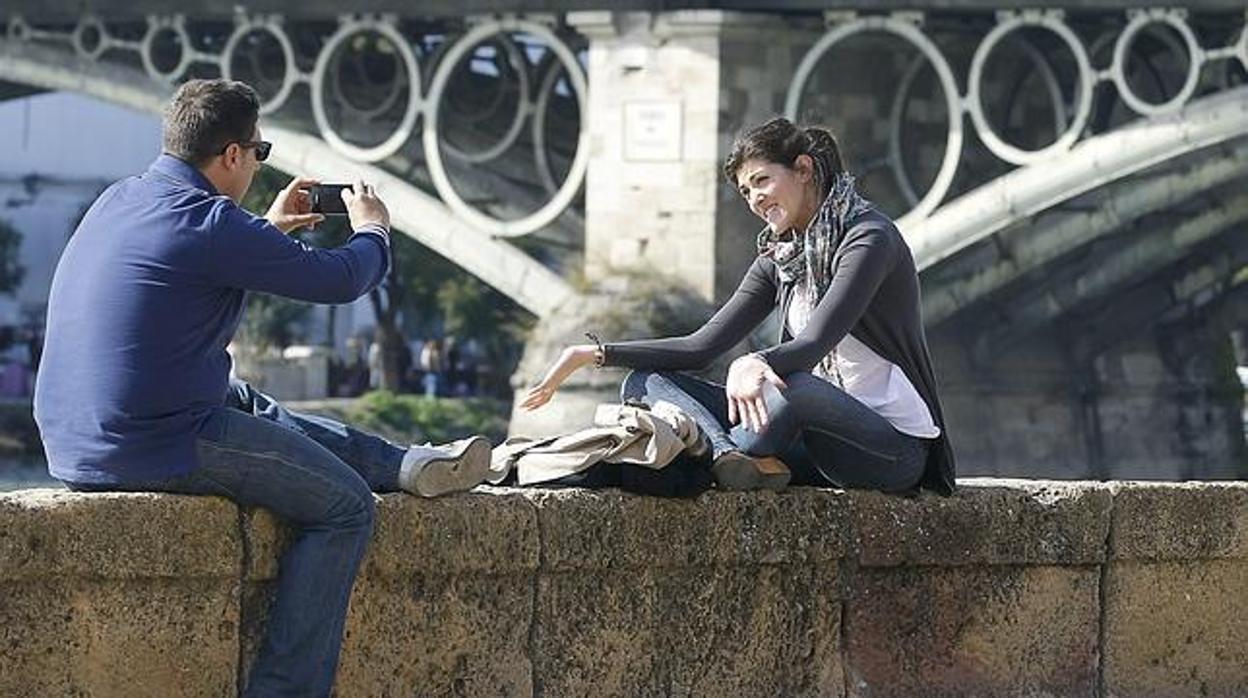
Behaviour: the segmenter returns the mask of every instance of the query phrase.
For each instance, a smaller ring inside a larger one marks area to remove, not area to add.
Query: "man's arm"
[[[267,220],[253,215],[229,202],[222,202],[212,234],[206,268],[212,278],[223,285],[271,293],[299,300],[321,303],[346,303],[355,300],[379,284],[384,278],[390,262],[388,217],[374,217],[359,223],[353,219],[354,235],[342,246],[332,249],[313,248],[284,234]]]

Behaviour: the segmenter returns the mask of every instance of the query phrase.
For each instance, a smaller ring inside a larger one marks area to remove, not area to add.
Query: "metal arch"
[[[1138,182],[1122,178],[1106,185],[1107,200],[1104,205],[1080,210],[1067,216],[1042,217],[1011,245],[1007,256],[978,269],[971,275],[945,281],[923,297],[923,314],[926,321],[933,324],[942,323],[961,308],[978,302],[998,292],[1034,270],[1094,243],[1108,234],[1118,231],[1155,212],[1173,207],[1223,185],[1248,176],[1248,141],[1242,141],[1237,145],[1218,149],[1221,156]]]
[[[350,18],[344,19],[337,30],[320,50],[311,79],[311,101],[314,120],[323,139],[336,150],[355,160],[366,162],[379,161],[397,153],[411,137],[422,108],[422,102],[420,97],[422,78],[418,62],[410,45],[401,35],[391,22],[378,18],[367,17],[358,19]],[[383,143],[370,147],[361,147],[348,142],[335,131],[326,113],[324,83],[329,64],[335,50],[351,36],[368,30],[380,34],[391,42],[400,56],[409,78],[409,93],[407,107],[397,129]]]
[[[1248,17],[1246,17],[1245,26],[1242,28],[1240,37],[1237,46],[1237,54],[1240,62],[1245,71],[1248,71]]]
[[[1121,98],[1136,113],[1149,116],[1164,114],[1177,110],[1191,98],[1197,87],[1202,67],[1205,61],[1205,54],[1194,33],[1184,20],[1180,13],[1164,10],[1152,10],[1135,14],[1119,36],[1115,44],[1111,75]],[[1132,92],[1125,73],[1129,49],[1137,33],[1146,26],[1158,22],[1168,24],[1184,38],[1189,56],[1189,68],[1185,83],[1177,95],[1165,103],[1155,104],[1144,101]]]
[[[896,183],[908,205],[912,208],[918,204],[919,198],[914,189],[913,184],[904,166],[901,143],[902,138],[901,127],[901,120],[909,99],[909,92],[913,83],[924,63],[924,55],[917,54],[906,70],[895,94],[890,109],[890,130],[888,163]]]
[[[1019,168],[943,206],[940,211],[922,222],[921,229],[902,228],[911,244],[918,267],[927,268],[1018,221],[1091,190],[1186,153],[1248,135],[1248,85],[1192,101],[1176,113],[1139,119],[1135,126],[1122,128],[1084,140],[1059,162],[1041,163]]]
[[[923,56],[918,54],[907,68],[895,94],[890,113],[890,134],[888,162],[896,183],[909,204],[913,207],[919,201],[904,165],[901,148],[901,120],[912,84],[923,64]],[[1041,53],[1028,41],[1022,39],[1020,43],[1025,54],[1039,66],[1053,104],[1056,131],[1060,133],[1066,128],[1067,118],[1064,101],[1055,72],[1045,56]]]
[[[497,158],[513,146],[522,131],[525,119],[533,112],[533,103],[530,94],[531,89],[528,60],[505,32],[497,34],[520,78],[520,87],[514,116],[506,132],[501,140],[489,148],[473,153],[460,150],[449,143],[442,144],[447,154],[463,162],[474,165],[491,161]],[[475,47],[469,46],[468,51]]]
[[[195,52],[185,27],[184,17],[180,15],[169,17],[160,17],[149,15],[147,19],[148,28],[141,42],[140,55],[145,70],[150,77],[171,84],[183,75],[195,58]],[[179,64],[169,72],[162,72],[156,67],[152,54],[156,37],[162,32],[167,30],[175,33],[181,43]]]
[[[264,125],[266,137],[278,144],[270,161],[287,172],[336,177],[352,171],[378,183],[393,200],[392,212],[395,228],[418,240],[496,288],[539,317],[548,317],[575,293],[566,281],[510,244],[492,239],[487,233],[455,217],[445,205],[408,182],[373,165],[350,162],[346,157],[325,149],[315,137],[270,123]],[[0,39],[0,78],[45,89],[76,92],[148,113],[159,114],[170,94],[171,86],[135,68],[100,63],[65,67],[62,55],[46,47]]]
[[[281,49],[285,66],[282,83],[276,95],[271,99],[261,103],[259,111],[261,115],[271,114],[284,105],[300,78],[291,41],[282,26],[282,22],[277,18],[272,17],[263,19],[239,18],[220,55],[219,65],[222,76],[226,79],[233,79],[232,66],[235,52],[244,38],[253,31],[267,32],[277,41]]]
[[[96,60],[112,46],[111,39],[104,24],[94,15],[84,15],[75,26],[72,36],[72,44],[75,51],[78,55],[92,61]],[[94,28],[99,35],[99,41],[94,50],[88,50],[85,45],[83,37],[89,28]]]
[[[468,113],[461,111],[455,112],[454,118],[468,124],[476,124],[487,119],[496,112],[506,97],[506,89],[494,90],[494,96],[489,105],[475,113]],[[448,46],[455,44],[456,39],[447,41]],[[448,107],[454,106],[452,101],[448,99]],[[483,42],[477,46],[487,46],[488,42]],[[476,60],[475,54],[468,61]],[[444,51],[439,54],[439,59],[446,52]],[[507,35],[499,35],[501,40]]]
[[[31,36],[31,26],[19,15],[14,15],[9,19],[7,30],[7,34],[9,39],[22,42],[30,40]]]
[[[335,177],[360,178],[374,184],[387,200],[395,228],[449,259],[506,295],[539,317],[548,317],[574,294],[572,287],[554,272],[506,241],[495,239],[489,233],[464,220],[442,202],[403,179],[373,164],[348,162],[346,157],[326,151],[313,135],[301,133],[268,123],[265,127],[266,137],[275,143],[272,159],[274,164],[287,171],[324,179]]]
[[[1035,163],[1070,149],[1080,136],[1091,113],[1093,85],[1097,80],[1091,69],[1087,53],[1081,41],[1056,13],[1047,12],[1037,14],[1005,15],[981,42],[973,55],[968,82],[967,105],[977,132],[983,144],[1000,159],[1015,165],[1023,165]],[[987,57],[998,42],[1008,33],[1026,26],[1039,26],[1054,32],[1068,45],[1074,55],[1078,68],[1079,90],[1077,97],[1078,107],[1071,125],[1051,145],[1032,151],[1027,151],[1007,143],[996,134],[984,113],[980,86]]]
[[[534,213],[513,221],[504,221],[484,214],[468,205],[454,188],[448,177],[442,155],[442,145],[438,136],[438,107],[455,66],[465,52],[488,36],[501,32],[524,31],[545,42],[565,67],[582,116],[586,115],[587,84],[578,59],[566,45],[547,27],[534,21],[510,17],[480,23],[464,35],[442,58],[434,75],[426,102],[425,125],[422,136],[422,143],[433,183],[439,195],[451,210],[468,222],[495,235],[507,237],[521,236],[535,231],[550,223],[569,205],[584,181],[589,156],[587,119],[583,118],[576,152],[570,172],[554,197]]]
[[[932,41],[911,22],[894,17],[864,17],[854,19],[831,28],[804,56],[790,83],[786,97],[785,112],[789,120],[796,120],[802,93],[816,65],[833,46],[854,34],[877,31],[893,34],[912,44],[932,63],[945,94],[949,120],[945,152],[941,167],[931,187],[915,207],[902,218],[911,220],[926,217],[939,205],[951,186],[961,155],[963,136],[962,111],[958,88],[949,64]]]
[[[1087,48],[1090,65],[1098,54],[1108,45],[1116,39],[1112,30],[1107,30],[1102,32],[1095,37]],[[1112,53],[1110,59],[1110,63],[1103,71],[1099,70],[1093,66],[1094,74],[1100,75],[1101,72],[1107,72],[1112,62]]]
[[[1039,67],[1053,104],[1054,115],[1056,130],[1059,133],[1063,132],[1068,123],[1066,107],[1056,73],[1046,56],[1042,53],[1029,41],[1024,38],[1020,37],[1019,42],[1025,55],[1032,59]]]
[[[371,121],[391,109],[397,100],[404,86],[400,80],[390,81],[389,90],[379,105],[371,108],[362,108],[353,103],[343,91],[340,70],[327,70],[330,80],[332,98],[339,107],[350,113],[351,117],[366,121]],[[366,89],[376,88],[379,84],[372,81],[366,74],[362,65],[362,56],[356,53],[349,57],[355,68],[359,69],[361,74],[360,78]],[[395,58],[396,63],[402,58]]]
[[[539,86],[537,100],[531,123],[531,135],[538,175],[549,194],[554,194],[558,188],[546,149],[545,126],[546,116],[551,98],[561,73],[558,61],[551,61]]]

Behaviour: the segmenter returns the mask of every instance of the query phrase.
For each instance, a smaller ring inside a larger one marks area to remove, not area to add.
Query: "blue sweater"
[[[178,476],[196,468],[195,439],[211,410],[224,404],[231,364],[226,348],[241,320],[246,290],[256,290],[312,302],[345,304],[363,295],[383,280],[389,264],[388,232],[379,227],[360,229],[343,246],[330,250],[314,249],[296,240],[222,196],[196,168],[172,156],[162,155],[142,174],[119,181],[103,192],[85,215],[58,262],[49,299],[45,348],[37,376],[34,409],[53,477],[72,482],[114,484]]]

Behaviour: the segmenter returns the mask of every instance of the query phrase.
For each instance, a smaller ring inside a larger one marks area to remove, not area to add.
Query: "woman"
[[[520,404],[530,410],[545,404],[568,375],[586,365],[634,368],[623,384],[622,398],[672,402],[693,416],[709,439],[715,481],[723,489],[780,489],[790,482],[909,493],[921,486],[948,495],[954,489],[954,462],[944,425],[920,313],[918,277],[910,250],[892,222],[856,192],[853,178],[844,171],[837,144],[829,131],[798,127],[779,117],[739,135],[723,171],[765,226],[757,239],[758,255],[733,296],[703,327],[685,337],[570,346]],[[784,320],[779,344],[732,362],[724,387],[676,371],[702,368],[743,339],[778,306]]]

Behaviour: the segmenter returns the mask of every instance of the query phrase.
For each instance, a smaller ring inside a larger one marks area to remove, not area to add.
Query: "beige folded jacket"
[[[680,453],[698,442],[699,430],[692,418],[671,403],[659,401],[649,410],[628,405],[610,404],[599,405],[594,415],[594,426],[571,434],[541,439],[513,436],[492,450],[490,483],[500,483],[512,468],[516,468],[518,484],[525,485],[549,481],[582,471],[599,462],[640,465],[656,469],[666,466]]]

